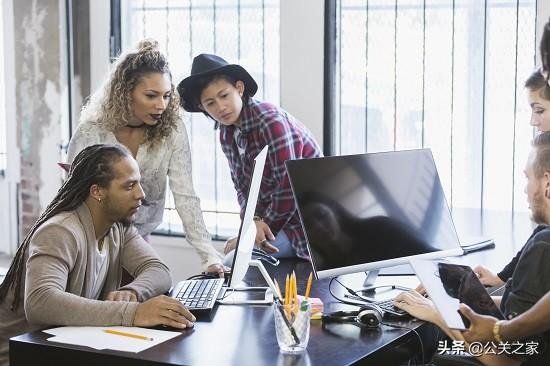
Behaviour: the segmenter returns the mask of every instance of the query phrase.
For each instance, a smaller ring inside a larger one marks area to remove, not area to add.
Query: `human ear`
[[[545,172],[542,178],[544,187],[544,194],[545,198],[550,199],[550,172]]]
[[[243,81],[239,80],[238,80],[235,85],[235,86],[238,91],[241,98],[243,97],[245,88]]]
[[[103,197],[102,189],[96,184],[92,184],[94,185],[90,186],[90,191],[89,193],[91,197],[99,203],[101,203],[101,201]]]

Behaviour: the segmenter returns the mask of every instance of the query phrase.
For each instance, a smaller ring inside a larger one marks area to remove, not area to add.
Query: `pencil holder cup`
[[[309,338],[311,311],[310,305],[306,300],[300,304],[286,305],[276,302],[273,305],[275,329],[277,340],[281,353],[290,354],[303,352],[307,346]]]

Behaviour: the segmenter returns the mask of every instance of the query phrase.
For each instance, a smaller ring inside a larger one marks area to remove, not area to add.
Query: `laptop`
[[[269,146],[265,146],[255,159],[253,175],[249,189],[244,217],[241,221],[229,284],[232,287],[243,279],[247,271],[253,250],[256,232],[256,228],[253,219],[262,180],[265,163]],[[192,314],[198,318],[212,318],[215,306],[219,298],[224,295],[224,278],[216,278],[214,279],[200,279],[180,281],[170,292],[170,296],[179,300]]]
[[[447,325],[452,329],[464,330],[469,328],[469,321],[458,312],[460,302],[466,304],[479,314],[492,316],[500,319],[504,319],[504,315],[499,308],[494,302],[472,269],[467,266],[431,260],[411,259],[410,264],[423,285],[435,306],[441,314]]]

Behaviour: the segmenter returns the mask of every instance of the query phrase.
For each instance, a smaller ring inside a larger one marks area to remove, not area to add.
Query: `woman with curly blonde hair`
[[[164,209],[167,179],[174,197],[176,209],[182,221],[188,240],[198,253],[202,260],[203,269],[209,272],[216,272],[223,278],[224,268],[221,263],[221,256],[213,247],[202,216],[199,199],[193,189],[190,149],[186,130],[180,114],[178,95],[174,91],[170,69],[166,58],[158,49],[158,42],[147,39],[139,43],[137,49],[121,56],[115,64],[112,72],[105,85],[91,96],[90,100],[83,108],[78,126],[70,142],[68,152],[69,164],[79,152],[88,146],[100,143],[118,143],[126,146],[138,162],[141,175],[141,184],[146,195],[136,217],[135,224],[142,236],[147,240],[149,235],[161,222]]]

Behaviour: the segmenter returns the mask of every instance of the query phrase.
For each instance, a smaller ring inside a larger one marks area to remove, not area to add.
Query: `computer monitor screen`
[[[244,216],[242,220],[233,259],[231,275],[228,286],[233,287],[242,281],[248,269],[252,254],[252,250],[255,244],[256,230],[256,226],[253,220],[257,203],[259,193],[262,180],[265,163],[268,150],[268,145],[256,156],[255,160],[253,173],[247,199]]]
[[[405,263],[412,257],[433,258],[463,254],[430,149],[413,150],[286,161],[286,165],[295,199],[307,240],[309,252],[318,278],[330,277],[348,273],[373,270]]]

